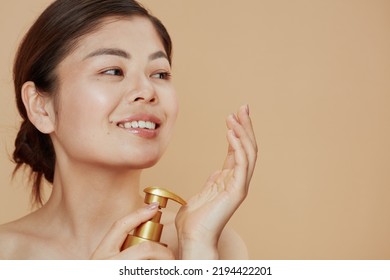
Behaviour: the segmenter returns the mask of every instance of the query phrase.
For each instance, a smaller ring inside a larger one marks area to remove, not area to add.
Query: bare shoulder
[[[7,259],[19,259],[17,253],[22,246],[23,240],[23,235],[18,228],[18,223],[16,220],[15,222],[11,222],[0,226],[0,259],[6,260]]]
[[[30,214],[17,220],[1,225],[0,226],[0,259],[6,260],[10,260],[17,259],[15,260],[26,259],[34,259],[35,256],[32,253],[32,248],[39,246],[42,247],[43,242],[38,238],[35,233],[40,227],[33,223],[33,216],[34,215]]]
[[[249,258],[248,251],[246,245],[242,239],[236,231],[231,228],[226,227],[222,233],[219,241],[218,246],[219,258],[223,260],[244,260]]]

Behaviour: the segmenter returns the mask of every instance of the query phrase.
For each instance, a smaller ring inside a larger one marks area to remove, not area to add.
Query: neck
[[[143,205],[143,199],[139,193],[140,170],[106,170],[108,168],[71,166],[66,169],[56,166],[56,172],[54,177],[52,193],[48,201],[42,209],[45,213],[45,220],[49,223],[52,228],[57,226],[59,237],[66,240],[72,240],[73,244],[77,244],[86,248],[84,254],[91,254],[115,221],[131,213]]]

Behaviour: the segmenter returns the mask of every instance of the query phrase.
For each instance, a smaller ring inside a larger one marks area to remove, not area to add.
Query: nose
[[[156,92],[154,87],[151,81],[146,77],[140,77],[135,80],[134,78],[130,83],[133,85],[131,85],[127,95],[127,102],[131,103],[138,102],[151,103],[155,103],[158,101]]]

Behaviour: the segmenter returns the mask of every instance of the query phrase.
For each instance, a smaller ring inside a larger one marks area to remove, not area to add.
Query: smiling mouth
[[[118,123],[118,127],[124,128],[127,129],[131,128],[136,129],[138,128],[143,129],[154,130],[158,128],[159,126],[159,124],[149,121],[128,121],[130,122],[126,122]]]

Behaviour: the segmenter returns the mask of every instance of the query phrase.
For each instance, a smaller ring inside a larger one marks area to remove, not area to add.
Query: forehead
[[[81,55],[87,55],[88,52],[101,48],[120,48],[130,52],[153,52],[159,50],[164,51],[164,47],[160,37],[154,26],[150,20],[144,17],[138,16],[132,16],[134,17],[124,18],[113,17],[104,19],[93,31],[79,38],[76,43],[73,49],[73,53]]]

